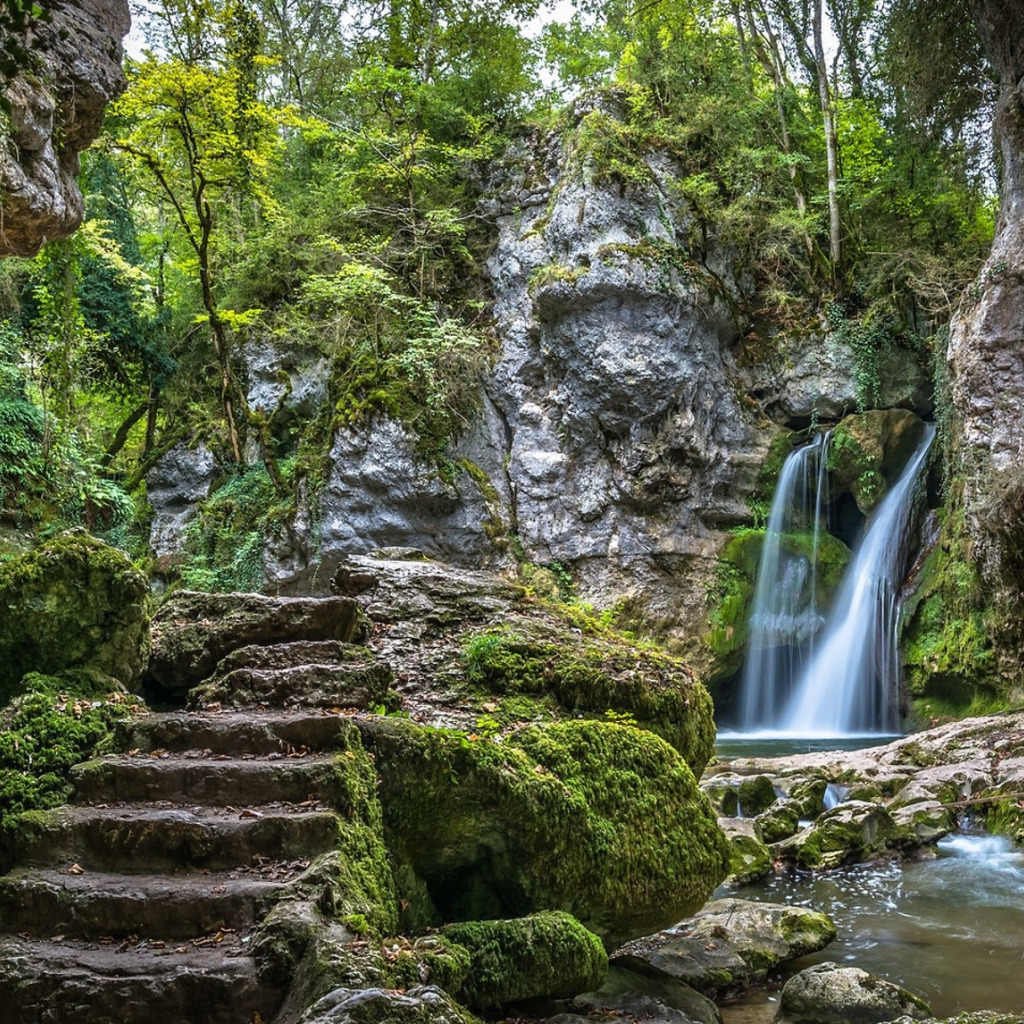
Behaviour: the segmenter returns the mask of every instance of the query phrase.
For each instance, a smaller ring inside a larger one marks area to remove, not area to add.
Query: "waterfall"
[[[784,463],[774,495],[761,552],[750,622],[750,640],[741,681],[740,728],[746,731],[771,728],[799,672],[806,652],[824,622],[817,608],[816,568],[822,515],[828,503],[826,456],[829,435],[818,435],[811,444],[791,453]],[[786,548],[785,537],[797,533],[812,535],[810,558]]]
[[[859,548],[836,599],[821,645],[809,662],[779,720],[780,730],[799,735],[842,735],[899,731],[899,718],[896,704],[899,670],[897,639],[900,589],[914,487],[935,432],[934,426],[928,426],[918,447],[898,479],[873,514]]]

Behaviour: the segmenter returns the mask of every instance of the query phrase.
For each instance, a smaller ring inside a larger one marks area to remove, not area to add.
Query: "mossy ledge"
[[[511,920],[466,922],[447,926],[442,932],[444,939],[466,949],[469,955],[469,970],[456,994],[471,1010],[487,1010],[534,997],[568,997],[600,987],[607,971],[608,958],[600,939],[568,914],[555,911]]]
[[[694,772],[700,774],[713,752],[715,733],[711,697],[682,660],[651,645],[625,638],[610,630],[586,636],[562,624],[519,616],[510,625],[492,626],[463,638],[463,662],[469,683],[486,695],[509,698],[550,696],[563,711],[575,716],[599,716],[610,712],[631,719],[633,724],[653,732],[676,748]]]

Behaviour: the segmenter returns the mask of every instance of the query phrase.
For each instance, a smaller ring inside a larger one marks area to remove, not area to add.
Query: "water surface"
[[[908,987],[927,1000],[936,1016],[943,1017],[965,1010],[1020,1011],[1024,1006],[1024,853],[999,836],[959,834],[940,841],[935,859],[872,866],[862,865],[827,873],[789,872],[737,890],[722,890],[719,894],[805,906],[829,913],[839,930],[839,937],[828,949],[790,965],[790,972],[827,960],[858,967]],[[726,1024],[767,1024],[778,1008],[778,992],[770,992],[722,1008]]]

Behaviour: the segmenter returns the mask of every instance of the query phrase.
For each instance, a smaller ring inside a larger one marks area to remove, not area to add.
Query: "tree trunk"
[[[813,15],[813,35],[818,88],[826,141],[828,197],[830,232],[830,249],[833,283],[837,291],[841,293],[843,278],[841,222],[838,196],[839,154],[833,107],[823,44],[822,21],[823,0],[815,0]]]

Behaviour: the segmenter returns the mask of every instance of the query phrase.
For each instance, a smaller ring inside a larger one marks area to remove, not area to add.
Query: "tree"
[[[166,203],[182,239],[192,254],[200,298],[219,371],[218,394],[234,460],[241,465],[247,404],[232,362],[233,330],[253,320],[253,310],[235,311],[222,305],[218,258],[223,236],[241,225],[243,206],[270,202],[262,186],[279,141],[273,112],[256,98],[251,78],[257,42],[252,33],[251,11],[233,2],[220,8],[194,0],[182,0],[172,10],[180,16],[175,20],[164,10],[173,47],[181,56],[159,57],[152,53],[130,68],[130,88],[115,107],[123,125],[114,145],[148,173],[155,203]]]

